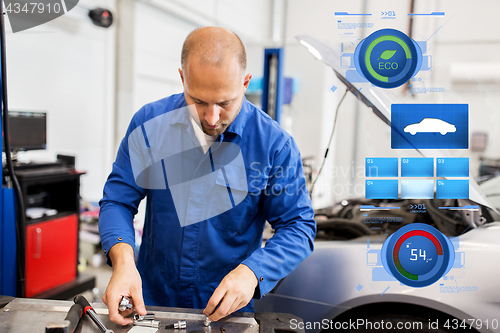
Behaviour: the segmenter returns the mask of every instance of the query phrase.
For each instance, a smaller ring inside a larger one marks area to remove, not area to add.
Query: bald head
[[[218,27],[207,27],[194,30],[189,34],[183,45],[181,59],[182,69],[178,69],[183,86],[186,105],[194,105],[200,122],[201,127],[204,133],[211,136],[218,136],[224,132],[236,118],[243,104],[244,94],[247,89],[251,79],[250,72],[245,75],[246,67],[246,55],[245,48],[238,36],[232,32]]]
[[[213,66],[222,67],[227,65],[231,61],[236,61],[239,65],[243,74],[246,69],[246,53],[245,48],[239,37],[234,33],[226,29],[218,27],[203,27],[192,31],[187,37],[183,44],[181,56],[181,63],[182,69],[185,69],[187,61],[195,61],[204,66]]]

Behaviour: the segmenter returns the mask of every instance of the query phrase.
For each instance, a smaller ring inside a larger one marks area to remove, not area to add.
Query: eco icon
[[[377,60],[383,59],[384,60],[388,60],[394,56],[397,51],[398,50],[385,50]]]
[[[363,77],[375,86],[383,88],[393,88],[401,86],[417,73],[420,69],[422,62],[422,53],[417,43],[402,32],[394,29],[383,29],[374,32],[357,45],[354,55],[354,61],[357,72]]]

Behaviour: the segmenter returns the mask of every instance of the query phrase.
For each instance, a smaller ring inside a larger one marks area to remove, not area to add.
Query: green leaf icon
[[[395,54],[397,50],[387,50],[385,51],[384,51],[378,59],[379,61],[381,57],[383,59],[386,60],[387,60],[394,56],[394,54]]]

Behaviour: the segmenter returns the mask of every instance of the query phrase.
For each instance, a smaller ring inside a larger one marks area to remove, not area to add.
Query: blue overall
[[[316,232],[314,215],[306,185],[299,151],[292,137],[266,114],[244,99],[240,112],[230,126],[211,146],[211,151],[224,141],[238,145],[242,153],[247,179],[242,180],[248,193],[234,208],[200,222],[182,226],[175,209],[172,194],[167,185],[167,189],[148,189],[138,186],[134,178],[129,151],[129,136],[134,130],[154,118],[186,106],[184,94],[177,94],[146,105],[135,114],[120,147],[110,175],[105,185],[103,198],[100,202],[99,228],[103,250],[107,255],[111,247],[120,241],[135,247],[133,219],[140,201],[147,196],[146,216],[137,266],[142,278],[145,305],[197,308],[204,309],[213,292],[225,275],[242,263],[250,268],[258,279],[258,285],[253,298],[260,298],[273,289],[277,282],[288,274],[313,251],[313,242]],[[276,232],[262,248],[262,234],[267,220]],[[180,118],[165,131],[180,131],[188,125],[189,119]],[[252,302],[239,311],[254,311]],[[199,209],[195,201],[188,209],[193,210]]]

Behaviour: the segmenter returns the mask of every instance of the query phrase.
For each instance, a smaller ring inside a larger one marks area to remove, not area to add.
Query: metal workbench
[[[203,322],[205,317],[200,309],[153,307],[147,306],[148,312],[154,312],[157,319],[161,320],[161,327],[157,332],[172,332],[183,333],[196,332],[217,333],[222,332],[221,327],[228,333],[236,332],[247,333],[261,333],[290,332],[303,333],[303,330],[294,330],[290,328],[291,319],[295,319],[295,323],[303,321],[299,318],[288,314],[264,313],[236,313],[217,322],[211,323],[210,327],[204,327]],[[45,300],[37,299],[15,298],[0,295],[0,333],[30,333],[45,332],[46,323],[63,321],[73,302],[69,301]],[[107,307],[102,303],[91,304],[107,328],[112,330],[116,333],[128,332],[133,325],[123,326],[117,325],[109,320]],[[99,329],[88,317],[84,315],[74,333],[100,333]],[[165,329],[165,325],[171,324],[180,320],[186,320],[188,328],[181,330]]]

